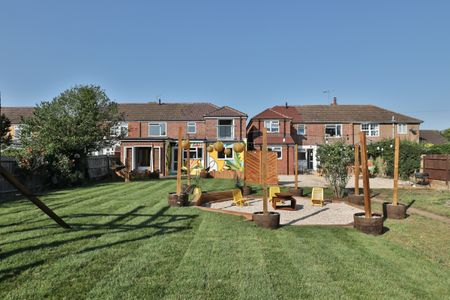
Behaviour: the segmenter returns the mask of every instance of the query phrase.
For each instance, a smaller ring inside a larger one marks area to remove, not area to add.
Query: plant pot
[[[398,203],[398,205],[392,205],[394,204],[388,202],[384,202],[383,205],[383,213],[386,218],[391,219],[402,219],[406,218],[406,212],[407,208],[405,204]]]
[[[209,178],[209,174],[206,170],[202,170],[201,172],[200,170],[200,177],[203,178]]]
[[[261,211],[259,212],[254,212],[252,216],[252,220],[258,225],[264,228],[271,229],[276,229],[279,227],[280,223],[280,214],[276,212],[268,212],[270,213],[266,215]]]
[[[297,196],[302,197],[303,195],[303,188],[300,188],[300,187],[296,189],[295,186],[294,188],[290,188],[289,191],[293,196]]]
[[[355,213],[354,216],[354,228],[358,229],[358,230],[367,234],[377,235],[381,235],[383,232],[383,218],[380,214],[372,213],[372,216],[369,218],[365,218],[365,213],[363,212],[361,213]]]
[[[243,196],[247,196],[249,195],[253,193],[251,192],[253,192],[251,187],[249,186],[244,186],[240,188],[243,195]]]
[[[350,194],[349,196],[348,194],[347,200],[349,203],[357,205],[364,205],[364,195],[360,195]]]
[[[182,194],[178,195],[175,193],[169,193],[168,198],[168,202],[169,206],[179,206],[177,207],[185,206],[189,206],[189,195],[185,193],[180,193]]]

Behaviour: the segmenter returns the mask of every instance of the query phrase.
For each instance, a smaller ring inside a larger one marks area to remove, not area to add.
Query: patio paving
[[[269,203],[269,211],[275,211],[280,213],[280,223],[283,225],[348,225],[353,223],[353,213],[362,212],[363,210],[357,208],[346,204],[342,202],[334,203],[326,203],[323,207],[317,206],[312,206],[309,198],[299,197],[294,197],[297,200],[296,211],[280,210],[281,209],[274,210]],[[258,211],[262,211],[262,199],[249,200],[249,206],[233,206],[231,201],[210,203],[208,207],[225,211],[245,213],[252,213]]]

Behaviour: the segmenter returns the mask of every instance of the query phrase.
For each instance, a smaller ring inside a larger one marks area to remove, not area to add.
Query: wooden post
[[[179,197],[180,197],[182,188],[181,187],[181,176],[182,158],[182,154],[183,150],[182,145],[182,127],[179,127],[178,134],[178,146],[177,161],[178,159],[177,168],[177,183],[176,192]]]
[[[66,229],[71,229],[71,227],[66,223],[48,207],[41,201],[24,185],[16,178],[9,173],[6,169],[0,166],[0,173],[5,179],[7,181],[19,191],[34,204],[52,219],[58,224],[62,227]]]
[[[243,167],[243,185],[245,191],[247,185],[246,184],[246,164],[245,162],[246,158],[246,154],[247,152],[245,148],[244,147],[243,156],[243,160],[244,158],[243,162],[244,166]]]
[[[450,165],[449,167],[450,161],[450,154],[447,154],[446,161],[446,166],[445,171],[446,169],[446,184],[448,188],[449,186],[449,180],[450,174],[449,176],[449,171]]]
[[[190,172],[191,174],[190,167],[190,140],[188,136],[187,141],[187,143],[189,146],[187,150],[186,168],[187,172],[187,183],[189,187],[191,184],[191,177]]]
[[[355,158],[354,173],[355,178],[354,182],[355,194],[357,197],[359,194],[359,178],[360,170],[359,149],[359,145],[357,144],[355,144],[354,154]]]
[[[400,137],[396,136],[398,137],[395,137],[395,145],[394,164],[394,171],[393,190],[393,205],[396,206],[398,205],[398,186],[399,166],[399,157],[400,141]]]
[[[370,195],[369,173],[368,168],[367,162],[367,158],[366,137],[365,132],[360,132],[361,155],[362,167],[363,182],[364,194],[364,202],[365,214],[365,218],[371,218],[372,216],[371,208]]]
[[[268,215],[268,205],[267,184],[267,134],[267,130],[264,126],[263,130],[262,143],[263,143],[261,156],[261,168],[262,166],[261,173],[262,178],[263,198],[263,211],[264,215]]]
[[[294,152],[294,157],[295,167],[294,165],[295,171],[295,188],[297,191],[298,187],[298,144],[295,144],[295,149],[294,147],[295,154]]]

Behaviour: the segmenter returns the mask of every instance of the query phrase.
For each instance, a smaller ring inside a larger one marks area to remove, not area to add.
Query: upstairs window
[[[342,125],[340,124],[327,124],[325,127],[325,136],[328,137],[341,137],[341,133]]]
[[[306,133],[306,128],[305,124],[298,124],[297,127],[297,135],[305,135]]]
[[[190,134],[195,134],[196,132],[196,122],[187,122],[187,133]]]
[[[400,134],[407,134],[407,124],[403,123],[399,123],[397,126],[397,133]]]
[[[279,120],[265,120],[264,122],[264,126],[267,130],[268,133],[278,133],[279,131]]]
[[[217,133],[217,138],[220,140],[230,140],[234,139],[234,132],[233,119],[220,119],[218,120]]]
[[[365,132],[366,136],[374,137],[379,136],[379,124],[373,123],[368,123],[366,124],[361,124],[361,131]]]
[[[166,123],[164,122],[153,122],[149,123],[149,136],[166,136]]]
[[[117,124],[110,129],[111,136],[119,137],[119,136],[123,137],[127,137],[128,135],[128,123],[124,122],[121,122]]]
[[[23,127],[23,125],[14,125],[13,127],[12,138],[14,141],[18,141],[19,140],[21,136],[21,132]]]

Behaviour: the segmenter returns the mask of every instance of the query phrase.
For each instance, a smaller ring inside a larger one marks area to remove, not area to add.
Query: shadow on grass
[[[322,212],[329,210],[330,209],[325,207],[315,212],[305,216],[292,220],[284,225],[291,225],[298,221],[304,220],[308,218],[312,217],[321,213]]]
[[[62,216],[67,219],[98,218],[113,217],[113,219],[105,223],[87,223],[80,221],[79,223],[71,221],[73,231],[52,232],[47,235],[62,237],[61,239],[49,242],[21,247],[0,253],[0,261],[15,255],[36,251],[56,248],[71,243],[85,241],[78,247],[76,252],[62,253],[62,255],[75,254],[79,254],[103,249],[147,239],[158,236],[176,233],[192,229],[191,222],[199,215],[179,214],[166,214],[169,209],[168,206],[163,207],[154,214],[150,214],[138,213],[146,206],[139,206],[123,214],[85,213]],[[0,282],[15,276],[28,269],[44,263],[47,260],[40,260],[31,264],[0,270]],[[89,239],[95,243],[101,243],[101,240],[95,240],[105,236],[110,236],[116,234],[119,239],[115,238],[113,242],[107,242],[97,245],[88,245]],[[57,224],[56,225],[33,228],[30,230],[45,230],[58,228]],[[65,237],[80,233],[83,235],[70,238]],[[137,223],[133,222],[139,218],[145,219]],[[130,234],[134,234],[134,237],[128,238]],[[173,224],[176,222],[184,222],[181,224]],[[148,232],[149,229],[153,231]],[[37,256],[40,254],[33,254]]]

